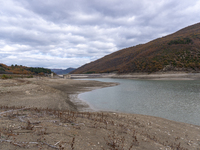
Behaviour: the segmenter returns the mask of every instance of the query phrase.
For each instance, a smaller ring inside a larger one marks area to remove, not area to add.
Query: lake
[[[153,80],[144,80],[122,79],[101,78],[97,79],[86,79],[89,80],[95,80],[105,82],[114,82],[121,83],[117,86],[104,88],[95,90],[89,92],[81,93],[78,98],[86,102],[93,108],[98,110],[109,111],[115,111],[127,113],[141,114],[160,117],[175,121],[188,123],[198,125],[200,125],[200,81],[196,80],[185,81]]]

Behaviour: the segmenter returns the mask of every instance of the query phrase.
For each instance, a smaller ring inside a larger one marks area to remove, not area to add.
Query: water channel
[[[89,80],[96,80],[104,82],[114,82],[121,83],[117,86],[104,88],[95,90],[89,92],[81,93],[78,98],[86,102],[93,108],[98,110],[111,111],[115,111],[129,113],[141,114],[155,116],[164,118],[180,122],[190,123],[191,124],[200,125],[200,81],[194,80],[187,81],[151,80],[144,80],[122,79],[101,78],[97,79],[86,79]]]

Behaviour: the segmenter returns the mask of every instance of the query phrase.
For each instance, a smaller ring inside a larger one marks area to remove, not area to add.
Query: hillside
[[[148,72],[148,73],[160,71],[181,71],[196,72],[200,71],[200,23],[193,25],[180,30],[170,35],[160,38],[156,39],[145,44],[135,46],[120,50],[104,57],[93,62],[84,65],[72,72],[72,73],[76,74],[85,73],[99,73],[114,72],[121,73],[144,72]]]
[[[65,69],[64,70],[62,69],[51,69],[51,71],[59,75],[62,75],[67,74],[73,71],[74,70],[76,69],[74,68],[69,68]]]
[[[51,71],[52,70],[43,68],[37,67],[28,67],[20,65],[14,65],[8,66],[4,64],[0,63],[0,74],[37,74],[42,75],[46,73],[51,73]]]

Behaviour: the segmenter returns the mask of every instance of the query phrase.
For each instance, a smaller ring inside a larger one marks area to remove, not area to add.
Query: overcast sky
[[[78,67],[121,49],[148,42],[156,38],[167,35],[187,26],[200,22],[200,0],[115,0],[0,0],[0,62],[8,65],[15,64],[33,67],[60,68],[64,69],[70,67]]]

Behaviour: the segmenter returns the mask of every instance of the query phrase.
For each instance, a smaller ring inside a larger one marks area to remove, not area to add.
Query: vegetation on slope
[[[51,70],[49,69],[37,67],[36,68],[32,67],[27,67],[20,65],[21,66],[17,65],[14,65],[8,66],[4,64],[0,64],[0,74],[27,74],[25,75],[30,74],[35,74],[44,75],[45,73],[49,73],[47,74],[51,73]]]
[[[120,73],[143,72],[148,72],[148,73],[160,71],[185,71],[194,72],[192,71],[198,72],[200,69],[200,23],[187,27],[173,34],[152,41],[148,43],[139,45],[121,50],[113,53],[91,63],[84,65],[71,73],[89,73],[87,72],[97,73],[116,72]]]

